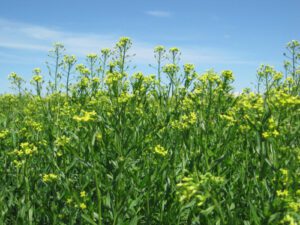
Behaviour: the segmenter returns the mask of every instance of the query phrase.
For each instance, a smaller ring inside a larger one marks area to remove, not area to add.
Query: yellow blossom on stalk
[[[194,103],[192,99],[187,97],[186,96],[183,100],[183,101],[181,106],[183,110],[189,110],[191,107],[192,109],[192,107]]]
[[[100,78],[98,77],[93,77],[92,80],[92,82],[96,84],[100,83]]]
[[[288,174],[288,170],[286,169],[280,169],[280,172],[285,176],[289,175]]]
[[[43,182],[47,183],[55,181],[58,179],[58,175],[51,173],[49,174],[47,174],[43,175],[43,179],[42,177]]]
[[[167,151],[165,148],[160,145],[158,145],[154,147],[154,152],[162,156],[166,156],[168,152]]]
[[[154,49],[155,54],[156,53],[159,52],[164,52],[165,51],[165,47],[160,45],[158,47],[157,45]]]
[[[42,80],[42,76],[40,75],[34,75],[32,79],[37,82],[41,82]]]
[[[263,132],[262,135],[265,139],[266,137],[266,139],[270,137],[270,136],[269,132]]]
[[[224,70],[226,71],[222,71],[222,75],[225,79],[226,80],[234,80],[233,72],[230,70]]]
[[[76,66],[76,70],[80,72],[79,73],[86,76],[90,74],[91,73],[89,69],[84,65],[83,64],[79,64]]]
[[[190,73],[195,69],[195,66],[192,64],[184,64],[184,69],[185,73],[189,74]]]
[[[101,133],[99,132],[97,132],[96,136],[96,140],[99,141],[101,141],[103,137]]]
[[[132,43],[129,37],[122,37],[118,40],[120,41],[115,45],[120,48],[124,47],[122,48],[126,47],[130,47],[132,44]]]
[[[55,140],[55,145],[58,147],[62,147],[70,143],[70,138],[65,136],[64,134],[63,136],[59,137]]]
[[[84,191],[80,192],[80,197],[84,198],[85,196],[86,198],[86,193],[87,192]]]
[[[289,193],[288,194],[288,190],[282,190],[284,191],[278,190],[277,189],[276,193],[278,197],[287,197]]]
[[[163,72],[164,72],[168,74],[174,74],[178,72],[179,71],[179,67],[177,65],[173,64],[166,64],[163,68]]]
[[[220,115],[220,118],[224,120],[228,121],[230,126],[234,125],[234,121],[235,123],[236,121],[232,116],[228,115]]]
[[[68,198],[66,202],[68,203],[66,204],[70,204],[74,201],[70,198]]]
[[[20,144],[20,149],[16,149],[11,152],[10,153],[10,154],[14,154],[19,156],[28,155],[26,156],[31,156],[32,154],[37,152],[37,147],[32,144],[31,144],[27,142],[24,142]]]
[[[9,133],[9,131],[7,129],[0,132],[0,139],[4,139]]]
[[[13,162],[17,168],[20,168],[25,162],[25,160],[20,161],[18,160],[14,160]]]
[[[274,129],[276,125],[275,121],[273,117],[271,117],[270,119],[269,117],[268,123],[269,123],[268,127],[270,128],[268,129]]]
[[[294,83],[294,79],[291,77],[287,77],[286,80],[289,84],[293,84]]]
[[[266,131],[262,133],[262,136],[266,139],[273,137],[278,137],[279,136],[279,132],[276,130],[272,131]]]
[[[118,98],[118,102],[121,103],[125,103],[129,101],[132,96],[132,95],[126,92],[123,92],[123,94],[122,92]]]
[[[117,82],[123,78],[123,75],[121,73],[117,72],[109,72],[105,78],[105,82],[107,85],[111,85]]]
[[[275,81],[280,80],[283,76],[283,74],[279,72],[280,73],[276,73],[273,78]]]
[[[275,129],[272,133],[274,137],[275,137],[279,136],[279,132],[276,130]]]
[[[68,64],[74,64],[77,60],[76,56],[74,55],[68,56],[70,55],[65,55],[63,61]]]
[[[79,207],[84,210],[84,209],[88,208],[87,207],[85,203],[81,203]]]
[[[96,53],[89,53],[91,54],[87,54],[87,58],[93,60],[97,59],[97,57],[98,57]]]
[[[297,225],[299,224],[296,222],[296,221],[291,215],[288,214],[284,216],[283,220],[281,220],[281,224]]]
[[[197,116],[195,112],[191,112],[190,114],[185,114],[181,116],[180,120],[176,120],[171,122],[171,127],[180,130],[184,130],[189,128],[194,124],[197,122]]]
[[[197,120],[197,116],[195,112],[191,112],[189,116],[189,123],[191,124],[195,124]]]
[[[95,111],[87,112],[88,111],[83,111],[83,116],[77,116],[77,115],[73,117],[73,119],[79,122],[84,122],[93,121],[97,118],[95,118],[97,114]]]
[[[177,54],[179,51],[180,50],[176,47],[171,47],[169,50],[169,52],[173,54]]]
[[[288,205],[289,208],[295,212],[299,212],[300,208],[300,202],[289,202]]]
[[[103,48],[105,49],[101,49],[101,52],[103,55],[107,55],[112,51],[108,48]]]

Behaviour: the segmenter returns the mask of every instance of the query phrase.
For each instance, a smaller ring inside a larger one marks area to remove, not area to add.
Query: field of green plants
[[[180,50],[176,48],[166,49],[162,46],[154,48],[155,66],[155,75],[146,75],[141,72],[130,74],[132,56],[128,53],[132,44],[130,38],[122,37],[113,49],[102,49],[99,54],[88,54],[84,64],[79,64],[75,56],[65,54],[64,46],[57,43],[49,53],[48,70],[34,69],[29,91],[21,75],[10,73],[9,78],[14,89],[14,94],[0,94],[0,225],[84,224],[101,225],[235,225],[300,224],[300,43],[294,40],[287,44],[283,72],[279,72],[269,65],[261,65],[257,72],[257,84],[251,89],[244,89],[242,93],[236,94],[233,87],[234,75],[229,69],[219,73],[210,70],[202,74],[197,73],[193,64],[183,64],[179,61]]]

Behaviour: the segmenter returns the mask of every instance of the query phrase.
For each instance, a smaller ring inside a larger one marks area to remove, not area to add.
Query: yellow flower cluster
[[[108,73],[107,74],[105,78],[105,82],[107,85],[111,85],[118,82],[118,81],[123,80],[121,79],[125,76],[120,73],[116,72],[110,72]]]
[[[163,68],[163,72],[164,72],[168,74],[174,74],[178,72],[179,71],[179,67],[177,65],[173,64],[166,64]]]
[[[221,79],[220,78],[217,74],[212,71],[208,71],[208,72],[204,74],[200,77],[199,78],[199,79],[203,84],[207,85],[209,83],[214,83],[218,84],[221,83]]]
[[[80,74],[86,76],[90,75],[91,71],[84,65],[83,64],[79,64],[76,66],[76,70],[79,71]]]
[[[275,138],[279,136],[279,133],[277,129],[276,130],[276,125],[275,121],[273,117],[271,117],[268,121],[268,131],[263,132],[262,135],[265,139],[271,138],[271,137]]]
[[[21,166],[25,164],[25,160],[14,160],[13,162],[16,168],[20,168]]]
[[[282,190],[284,191],[280,190],[277,190],[276,193],[278,197],[287,197],[289,195],[288,190]]]
[[[226,71],[222,71],[222,78],[223,76],[225,80],[234,80],[233,72],[230,70],[224,70]]]
[[[83,111],[83,115],[81,116],[77,116],[77,115],[72,118],[78,122],[85,122],[94,121],[96,118],[97,113],[94,111],[89,112],[85,111]]]
[[[35,153],[37,152],[37,147],[32,144],[28,143],[29,142],[25,142],[20,144],[20,149],[16,149],[10,153],[13,154],[14,154],[18,156],[24,156],[22,155],[30,156]]]
[[[166,156],[168,152],[167,151],[165,148],[160,145],[156,145],[153,150],[153,151],[159,155],[164,156]]]
[[[282,224],[286,225],[284,224],[293,225],[299,225],[299,223],[290,215],[288,214],[284,216],[283,220],[281,220],[281,224]]]
[[[49,174],[44,174],[42,179],[43,181],[43,182],[47,183],[56,181],[58,179],[58,175],[51,173]]]
[[[154,49],[155,54],[156,53],[160,53],[165,51],[165,47],[160,45],[158,47],[157,45]]]
[[[130,94],[127,92],[122,92],[118,98],[118,102],[121,103],[125,103],[129,101],[132,97],[132,94]]]
[[[228,122],[227,126],[233,126],[236,122],[236,121],[233,116],[224,114],[219,116],[221,117],[220,118],[223,120],[227,121]]]
[[[171,122],[171,127],[175,129],[182,130],[188,129],[189,128],[197,122],[197,116],[195,112],[190,112],[192,113],[182,115],[180,119]]]
[[[26,118],[25,123],[28,127],[28,128],[32,128],[34,130],[39,132],[43,131],[43,125],[41,123],[34,121],[31,119],[27,119]]]
[[[100,78],[98,77],[94,77],[93,76],[92,81],[94,84],[99,84],[100,82]]]
[[[120,48],[130,47],[130,46],[132,43],[129,37],[122,37],[118,40],[120,41],[115,45]]]
[[[271,99],[272,103],[277,107],[283,108],[290,107],[300,106],[300,98],[299,96],[295,96],[287,93],[283,90],[279,90],[275,92],[274,93]]]
[[[58,147],[63,147],[68,144],[70,143],[70,138],[65,136],[64,134],[63,136],[59,137],[55,140],[55,145]]]
[[[96,53],[89,53],[91,54],[87,54],[87,58],[91,60],[96,60],[98,57]]]
[[[34,75],[32,79],[36,82],[42,82],[43,77],[40,75]]]
[[[192,64],[184,64],[184,72],[187,74],[189,74],[195,70],[195,66]]]
[[[0,140],[6,138],[8,136],[9,132],[6,128],[5,130],[0,131]]]

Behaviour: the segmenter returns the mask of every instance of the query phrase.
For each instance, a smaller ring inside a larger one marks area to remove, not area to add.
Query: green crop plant
[[[268,65],[262,65],[257,72],[257,90],[245,89],[241,94],[235,94],[233,86],[234,76],[233,71],[225,70],[220,73],[210,70],[200,74],[193,64],[180,64],[180,52],[178,48],[167,50],[161,45],[154,49],[156,63],[153,67],[156,74],[147,75],[140,72],[129,75],[131,57],[128,53],[132,44],[130,38],[122,37],[113,49],[102,49],[99,54],[88,54],[84,63],[78,62],[75,56],[65,55],[63,44],[56,44],[50,54],[52,62],[48,64],[51,77],[47,77],[39,68],[34,69],[31,83],[34,91],[24,89],[24,78],[12,72],[9,77],[16,94],[0,94],[0,224],[19,225],[49,224],[66,225],[84,224],[99,225],[197,225],[233,225],[300,224],[300,139],[299,52],[298,42],[294,41],[288,44],[288,51],[283,74]]]

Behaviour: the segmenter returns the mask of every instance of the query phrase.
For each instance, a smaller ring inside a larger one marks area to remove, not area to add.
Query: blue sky
[[[83,1],[55,0],[48,1],[44,0],[1,0],[0,15],[0,93],[9,92],[9,83],[6,78],[10,72],[17,72],[29,81],[34,67],[41,67],[46,76],[45,63],[47,56],[53,42],[63,42],[68,52],[83,58],[86,53],[99,52],[101,48],[112,47],[121,35],[132,37],[133,43],[132,53],[136,53],[133,62],[138,71],[142,70],[147,74],[156,72],[146,65],[153,62],[153,48],[160,44],[168,48],[175,46],[182,50],[182,62],[195,64],[198,72],[203,72],[213,67],[217,71],[228,69],[233,70],[236,78],[235,85],[237,92],[246,87],[251,87],[251,82],[255,82],[257,67],[261,64],[270,64],[275,66],[278,70],[282,70],[283,52],[288,41],[300,39],[300,12],[300,0],[294,0],[186,0],[138,0],[129,0],[125,1],[117,0],[104,1],[88,0]]]

